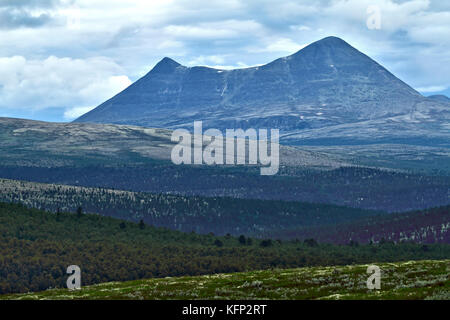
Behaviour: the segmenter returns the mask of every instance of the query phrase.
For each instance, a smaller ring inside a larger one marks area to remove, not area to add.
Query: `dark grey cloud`
[[[48,13],[42,13],[38,15],[32,15],[29,11],[22,9],[8,9],[0,9],[0,29],[14,29],[24,27],[29,27],[33,28],[42,26],[50,22],[52,18]]]
[[[0,29],[13,29],[25,27],[32,28],[40,27],[49,23],[54,19],[49,12],[50,12],[56,8],[73,4],[76,0],[0,0]],[[38,10],[43,12],[36,13]]]
[[[13,8],[49,8],[57,6],[61,4],[61,0],[0,0],[0,8],[4,7]]]

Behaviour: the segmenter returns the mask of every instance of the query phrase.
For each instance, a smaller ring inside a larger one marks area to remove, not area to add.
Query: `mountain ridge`
[[[450,98],[448,96],[444,95],[432,95],[427,97],[427,98],[430,99],[437,101],[446,103],[450,103]]]
[[[192,128],[193,121],[203,121],[204,128],[278,128],[282,134],[291,136],[304,130],[320,129],[383,119],[380,128],[386,127],[392,119],[409,115],[411,119],[401,118],[402,123],[406,121],[409,127],[398,132],[389,131],[384,135],[414,135],[417,130],[410,122],[419,119],[430,123],[429,133],[448,129],[442,121],[449,118],[447,104],[425,97],[404,82],[397,78],[384,67],[343,40],[336,37],[328,37],[311,44],[290,56],[277,59],[265,65],[241,69],[225,70],[199,66],[187,67],[168,57],[163,58],[152,70],[125,90],[79,118],[75,122],[109,123],[173,129],[178,128]],[[365,134],[369,136],[372,129],[368,127]]]

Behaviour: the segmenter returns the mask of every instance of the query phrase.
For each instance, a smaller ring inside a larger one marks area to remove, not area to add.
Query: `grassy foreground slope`
[[[394,263],[382,263],[377,265],[381,268],[381,290],[368,290],[366,284],[368,276],[366,272],[368,265],[359,265],[336,267],[314,267],[283,270],[279,269],[241,273],[225,274],[191,277],[169,278],[106,283],[85,287],[78,291],[70,291],[66,289],[48,290],[43,292],[0,296],[0,299],[139,299],[254,299],[417,299],[450,300],[450,259],[439,261],[417,261]]]

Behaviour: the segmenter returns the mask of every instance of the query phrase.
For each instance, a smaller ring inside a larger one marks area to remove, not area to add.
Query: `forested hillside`
[[[321,242],[340,244],[346,244],[351,241],[363,243],[385,241],[414,241],[420,243],[450,243],[450,206],[403,213],[386,213],[331,205],[269,200],[254,200],[246,199],[186,196],[163,194],[140,193],[107,189],[78,187],[37,183],[0,179],[0,201],[21,203],[31,208],[43,209],[53,212],[62,211],[75,212],[79,206],[86,212],[99,214],[136,222],[142,220],[147,224],[187,232],[193,231],[204,234],[212,232],[218,235],[231,234],[237,236],[242,234],[261,238],[266,237],[286,240],[314,238]]]
[[[67,278],[66,269],[70,265],[80,265],[84,285],[110,281],[120,281],[158,277],[209,274],[223,272],[232,272],[274,268],[282,268],[324,265],[345,265],[355,263],[433,259],[448,259],[450,255],[450,245],[438,244],[425,246],[411,243],[396,244],[390,243],[361,246],[339,246],[320,244],[313,240],[285,242],[270,240],[256,240],[244,236],[237,238],[229,236],[221,237],[191,233],[184,233],[149,226],[142,223],[138,224],[101,216],[79,213],[50,213],[33,209],[28,209],[21,205],[0,203],[0,293],[39,291],[52,287],[64,287]]]
[[[319,241],[323,242],[339,244],[344,244],[352,242],[357,243],[364,243],[390,241],[396,242],[407,241],[412,241],[420,243],[445,243],[450,244],[450,206],[445,206],[425,210],[378,216],[365,217],[358,221],[330,226],[315,227],[286,230],[286,229],[273,232],[262,233],[262,235],[284,239],[293,239],[297,238],[301,239],[313,237]]]
[[[258,168],[248,167],[238,167],[178,166],[162,161],[154,161],[145,165],[136,167],[128,166],[91,166],[69,167],[0,167],[0,178],[91,187],[97,187],[142,192],[166,193],[215,197],[226,197],[271,200],[298,201],[341,205],[359,208],[392,212],[400,212],[448,205],[450,201],[448,192],[450,185],[450,176],[430,176],[394,171],[352,167],[333,170],[313,170],[290,167],[281,167],[278,176],[260,176]]]
[[[86,212],[104,215],[137,222],[141,220],[148,224],[188,232],[194,231],[205,234],[211,232],[222,235],[229,233],[234,235],[251,234],[257,235],[261,233],[290,228],[299,228],[315,226],[331,225],[358,220],[366,216],[385,214],[381,212],[331,205],[296,202],[286,202],[282,201],[190,196],[191,197],[163,194],[139,193],[106,189],[77,187],[25,182],[0,179],[0,201],[21,203],[29,207],[48,210],[54,212],[59,210],[73,212],[80,206]]]

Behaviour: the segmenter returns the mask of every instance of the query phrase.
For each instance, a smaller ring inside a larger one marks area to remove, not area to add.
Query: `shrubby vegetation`
[[[411,243],[395,244],[387,242],[375,245],[341,246],[322,244],[314,242],[259,240],[243,236],[245,240],[229,236],[201,235],[194,233],[184,233],[137,223],[127,222],[99,215],[67,213],[63,212],[51,213],[25,207],[17,204],[0,203],[0,293],[39,291],[52,287],[64,287],[67,278],[66,267],[73,264],[81,266],[83,285],[112,281],[122,281],[158,277],[195,275],[256,270],[274,268],[289,268],[307,266],[346,265],[356,263],[450,258],[450,245],[443,244],[423,245]]]
[[[139,280],[135,281],[106,283],[85,287],[80,290],[51,290],[35,293],[0,296],[0,299],[18,299],[22,300],[51,299],[63,300],[68,299],[90,299],[94,300],[123,299],[141,300],[146,299],[178,299],[182,300],[203,299],[234,299],[238,300],[259,299],[281,299],[285,300],[314,299],[329,299],[333,300],[344,299],[360,300],[364,299],[441,300],[450,300],[450,259],[440,261],[421,261],[377,264],[381,270],[381,290],[368,290],[366,285],[367,277],[367,265],[360,265],[329,267],[314,267],[295,269],[275,269],[242,273],[209,275],[196,277],[187,277]]]

